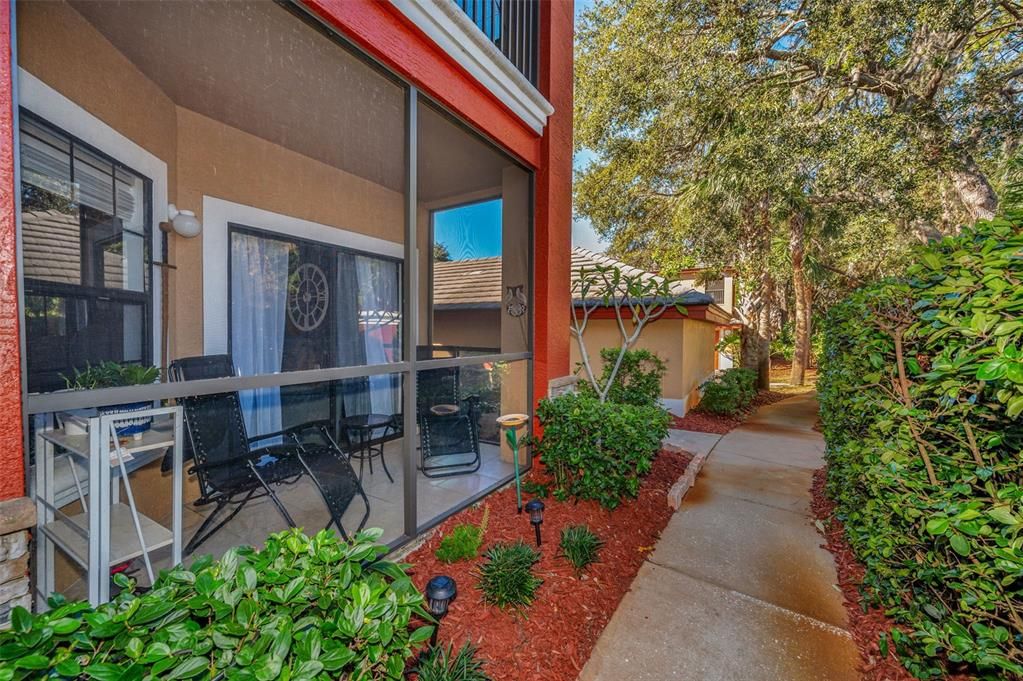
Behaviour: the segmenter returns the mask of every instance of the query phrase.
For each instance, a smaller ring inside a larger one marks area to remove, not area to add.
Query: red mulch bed
[[[793,394],[767,390],[761,390],[747,409],[733,416],[725,416],[702,411],[698,407],[682,417],[671,415],[672,421],[671,428],[710,433],[725,434],[738,426],[760,407],[792,397]]]
[[[535,542],[535,534],[526,514],[516,514],[514,486],[486,498],[479,507],[468,509],[445,521],[428,541],[404,560],[412,564],[411,574],[415,583],[421,590],[432,575],[447,574],[457,582],[458,594],[440,628],[440,644],[460,646],[467,640],[477,643],[488,674],[497,681],[575,681],[597,640],[673,512],[666,502],[666,493],[684,471],[691,457],[684,453],[661,451],[654,461],[650,474],[643,480],[637,500],[628,500],[613,511],[606,511],[593,502],[563,503],[550,498],[545,500],[542,558],[534,570],[544,581],[533,604],[522,614],[483,604],[474,573],[480,559],[444,565],[433,555],[441,540],[457,523],[480,523],[484,505],[489,506],[490,514],[481,554],[494,543],[519,540]],[[586,524],[605,542],[598,563],[591,566],[583,577],[578,577],[571,565],[557,554],[561,530],[569,524]]]
[[[814,475],[812,490],[812,511],[822,527],[826,542],[825,546],[834,557],[838,579],[849,621],[849,628],[861,657],[860,670],[864,681],[912,681],[916,678],[904,668],[896,655],[893,644],[889,643],[889,652],[887,656],[882,655],[879,642],[881,634],[889,632],[899,626],[878,607],[866,605],[866,613],[859,589],[866,571],[854,554],[846,539],[843,523],[833,516],[835,503],[826,496],[825,488],[827,467],[817,470]],[[951,681],[970,681],[973,677],[957,674],[946,678]]]

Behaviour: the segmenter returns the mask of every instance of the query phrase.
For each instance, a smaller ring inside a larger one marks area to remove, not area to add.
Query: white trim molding
[[[452,0],[390,0],[394,6],[479,82],[493,94],[535,132],[542,134],[548,117],[554,113],[554,108],[515,66],[502,54],[500,50]]]
[[[202,213],[203,335],[204,354],[223,354],[228,352],[229,287],[228,276],[228,263],[230,251],[229,228],[232,224],[381,255],[398,259],[404,259],[404,245],[375,237],[204,195]]]

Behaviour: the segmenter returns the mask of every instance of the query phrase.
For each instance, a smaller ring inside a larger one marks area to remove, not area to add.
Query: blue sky
[[[434,216],[434,242],[444,245],[454,260],[496,256],[501,254],[501,201],[499,199],[436,212]],[[588,219],[574,218],[572,228],[572,244],[603,253],[609,246],[594,231]],[[592,160],[594,154],[588,150],[581,150],[574,157],[574,169],[579,170]],[[592,0],[576,0],[575,13],[577,23],[582,12],[592,6]]]
[[[496,199],[435,212],[433,216],[434,242],[445,246],[453,260],[460,260],[496,256],[501,255],[502,245],[501,220],[502,200]]]

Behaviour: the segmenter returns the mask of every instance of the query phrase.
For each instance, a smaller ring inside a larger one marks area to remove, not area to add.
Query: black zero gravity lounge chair
[[[420,370],[417,387],[418,420],[420,435],[420,469],[424,476],[432,478],[447,477],[470,474],[479,470],[482,461],[479,440],[480,400],[478,396],[461,397],[460,367]]]
[[[237,515],[249,500],[268,496],[290,527],[297,526],[272,487],[295,482],[307,474],[317,487],[332,518],[326,527],[336,525],[344,539],[350,538],[342,524],[342,516],[356,495],[361,497],[366,509],[356,532],[364,527],[370,512],[369,501],[348,459],[330,435],[327,422],[314,422],[252,437],[247,435],[238,392],[231,392],[181,398],[179,402],[183,407],[189,453],[195,462],[187,472],[197,475],[200,491],[196,506],[216,505],[187,544],[184,553],[189,554]],[[211,355],[179,359],[171,363],[169,371],[172,380],[177,381],[231,377],[237,375],[229,355]],[[222,511],[229,506],[234,507],[226,517],[214,526],[210,527]],[[280,444],[262,444],[274,439],[280,440]]]

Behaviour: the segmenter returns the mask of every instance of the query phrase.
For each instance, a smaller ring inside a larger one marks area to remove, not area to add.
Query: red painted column
[[[25,495],[24,457],[22,433],[21,377],[16,254],[16,228],[14,170],[14,138],[11,27],[13,3],[0,0],[0,501]]]
[[[570,326],[570,274],[572,206],[573,57],[574,2],[567,0],[542,0],[540,10],[540,60],[539,89],[556,110],[548,121],[541,143],[539,170],[536,175],[535,280],[534,396],[538,399],[546,397],[548,380],[569,374]]]

